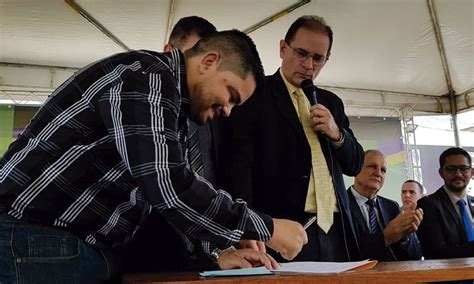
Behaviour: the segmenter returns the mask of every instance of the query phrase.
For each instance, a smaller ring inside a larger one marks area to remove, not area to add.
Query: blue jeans
[[[109,279],[114,271],[113,258],[104,252],[89,245],[68,232],[44,226],[29,224],[18,220],[5,214],[0,214],[0,284],[45,283],[98,283]]]

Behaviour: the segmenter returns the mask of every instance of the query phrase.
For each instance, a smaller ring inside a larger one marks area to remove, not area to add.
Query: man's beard
[[[464,191],[467,186],[467,183],[462,179],[458,179],[454,180],[451,180],[449,184],[446,184],[447,188],[450,190],[454,192],[460,192]],[[464,183],[464,185],[462,186],[455,186],[454,183],[458,180],[462,180]]]

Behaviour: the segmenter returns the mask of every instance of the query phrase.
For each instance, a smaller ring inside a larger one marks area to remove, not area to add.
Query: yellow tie
[[[307,139],[311,149],[312,161],[312,168],[310,176],[307,198],[306,202],[305,211],[310,212],[317,212],[317,222],[319,226],[324,232],[328,232],[333,223],[333,214],[337,211],[334,189],[330,173],[329,172],[325,158],[322,152],[321,146],[318,137],[311,126],[311,122],[309,113],[310,105],[301,89],[296,89],[295,94],[299,116]]]

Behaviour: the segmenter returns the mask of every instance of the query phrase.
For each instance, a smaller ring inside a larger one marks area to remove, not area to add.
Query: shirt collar
[[[279,71],[281,76],[284,82],[289,94],[293,94],[296,90],[300,89],[301,91],[301,88],[298,88],[289,82],[285,77],[282,71],[281,67],[280,66]]]
[[[465,189],[461,198],[456,195],[444,185],[443,187],[448,196],[453,204],[454,205],[456,205],[457,201],[461,199],[463,199],[468,205],[468,201],[467,199]]]
[[[360,206],[365,205],[366,203],[369,199],[366,197],[360,194],[355,190],[354,185],[352,185],[350,189],[356,201],[359,205]],[[377,195],[375,198],[374,196],[374,201],[378,200],[377,199]]]

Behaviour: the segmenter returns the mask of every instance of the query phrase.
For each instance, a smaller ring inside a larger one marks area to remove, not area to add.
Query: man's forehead
[[[365,156],[365,163],[368,164],[379,164],[383,163],[384,166],[386,166],[386,161],[384,155],[382,155],[378,153],[367,153]]]
[[[402,190],[415,190],[417,189],[417,185],[415,183],[411,182],[406,182],[408,183],[404,183],[402,187]]]
[[[460,155],[451,155],[446,157],[444,163],[445,161],[445,165],[450,164],[454,164],[454,165],[459,163],[460,162],[467,164],[468,164],[468,160],[464,155],[458,154]]]

